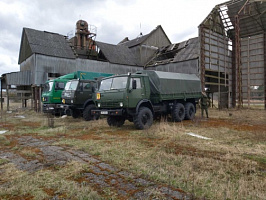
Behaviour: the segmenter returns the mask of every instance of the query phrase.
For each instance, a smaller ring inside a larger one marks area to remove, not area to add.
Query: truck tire
[[[125,120],[125,118],[120,116],[108,116],[107,118],[107,122],[109,126],[113,126],[120,127],[124,124]]]
[[[189,102],[185,104],[185,118],[186,120],[190,120],[194,118],[195,114],[195,106],[191,103]]]
[[[172,118],[174,122],[182,122],[180,121],[184,120],[185,116],[185,108],[183,104],[181,103],[176,103],[174,106],[172,114]]]
[[[71,116],[71,110],[69,109],[68,108],[65,112],[65,113],[67,116]]]
[[[153,121],[153,115],[150,109],[146,107],[141,107],[139,110],[138,114],[134,117],[133,122],[134,120],[134,124],[136,128],[141,130],[146,129],[147,129],[152,125]]]
[[[75,109],[71,109],[71,115],[73,118],[77,118],[80,117],[80,112],[79,111]]]
[[[86,106],[83,112],[83,116],[84,120],[88,121],[93,120],[98,120],[99,118],[99,116],[91,115],[91,110],[95,109],[97,107],[93,104],[90,104]]]

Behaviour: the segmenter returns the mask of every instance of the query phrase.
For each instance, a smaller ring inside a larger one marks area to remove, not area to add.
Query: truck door
[[[65,82],[55,82],[54,89],[54,94],[52,95],[53,101],[50,103],[61,103],[61,96],[63,89],[64,91]]]
[[[130,79],[129,88],[129,92],[127,96],[128,96],[128,107],[136,107],[137,103],[142,99],[145,98],[145,93],[142,81],[141,82],[141,78],[132,78]],[[136,84],[135,87],[137,88],[133,88],[133,84],[134,80]]]
[[[86,82],[80,82],[78,86],[77,93],[76,98],[77,96],[76,102],[81,105],[84,104],[87,99],[91,98],[92,88],[92,84],[94,83]]]

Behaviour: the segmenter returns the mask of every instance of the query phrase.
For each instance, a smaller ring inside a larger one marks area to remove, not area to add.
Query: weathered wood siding
[[[48,73],[55,73],[63,75],[77,71],[86,71],[99,72],[108,73],[121,74],[130,72],[134,72],[138,70],[142,69],[142,67],[130,66],[125,65],[113,64],[108,62],[104,62],[92,60],[80,59],[74,59],[58,58],[49,56],[41,55],[36,55],[34,54],[21,64],[21,71],[27,70],[31,70],[31,82],[30,84],[34,85],[38,85],[42,84],[46,82],[48,78]]]

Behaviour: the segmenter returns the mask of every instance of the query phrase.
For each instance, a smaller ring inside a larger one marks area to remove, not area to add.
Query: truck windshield
[[[66,83],[65,90],[76,90],[78,83],[77,79],[76,81],[69,81]]]
[[[102,80],[100,86],[99,91],[109,90],[122,89],[126,88],[127,82],[128,77],[113,77],[115,78],[111,78]]]
[[[55,82],[51,81],[46,83],[45,83],[43,88],[43,92],[47,92],[51,91],[53,87],[53,83]]]

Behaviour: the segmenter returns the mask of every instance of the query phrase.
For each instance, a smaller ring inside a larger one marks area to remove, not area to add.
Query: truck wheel
[[[152,125],[153,121],[153,115],[150,109],[146,107],[141,107],[139,110],[138,114],[134,117],[134,124],[136,128],[141,130],[146,129],[147,129]]]
[[[180,121],[184,120],[185,116],[185,108],[183,104],[181,103],[177,103],[176,105],[175,103],[172,114],[172,118],[174,122],[182,122]]]
[[[69,109],[68,108],[65,112],[65,113],[67,116],[71,116],[71,110]]]
[[[95,109],[97,107],[93,104],[89,104],[91,105],[87,105],[84,110],[83,113],[83,118],[87,121],[94,120],[98,120],[99,118],[99,116],[91,115],[91,110]]]
[[[75,109],[71,109],[71,116],[74,118],[78,118],[80,116],[80,112],[79,111]]]
[[[195,106],[191,103],[189,102],[185,104],[185,118],[186,120],[190,120],[194,118],[195,114]]]
[[[108,116],[107,118],[107,122],[109,126],[113,126],[120,127],[124,124],[125,120],[125,118],[120,116]]]

